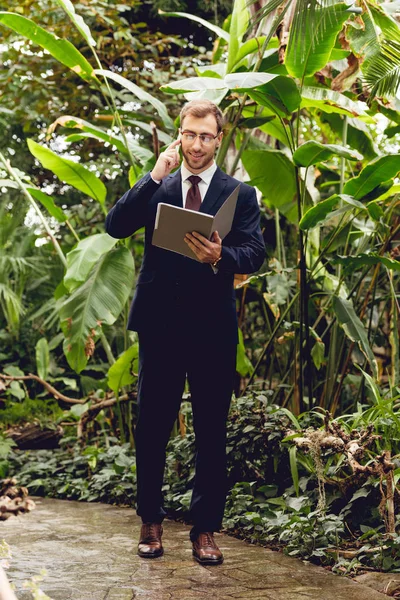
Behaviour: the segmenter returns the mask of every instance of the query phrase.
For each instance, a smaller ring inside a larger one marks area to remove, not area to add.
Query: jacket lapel
[[[228,179],[226,174],[218,167],[211,181],[206,194],[202,203],[200,207],[200,212],[210,214],[214,214],[218,211],[215,209],[219,208],[221,197],[223,198],[224,191],[227,184]]]
[[[181,171],[179,168],[176,172],[169,176],[166,180],[166,184],[168,199],[168,203],[179,207],[183,207],[182,190],[181,175]]]

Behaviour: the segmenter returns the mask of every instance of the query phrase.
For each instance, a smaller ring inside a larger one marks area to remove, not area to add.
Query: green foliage
[[[10,454],[13,447],[16,446],[15,442],[9,438],[3,436],[0,431],[0,479],[7,477],[9,469],[8,457]]]
[[[260,86],[255,90],[250,90],[249,95],[252,99],[256,101],[258,105],[263,106],[269,109],[274,113],[282,117],[288,117],[299,108],[301,101],[301,96],[298,88],[295,82],[288,77],[282,76],[277,76],[269,82]]]
[[[64,279],[64,286],[71,292],[85,282],[90,272],[102,256],[111,250],[117,243],[116,239],[104,233],[105,234],[96,234],[86,238],[78,242],[77,246],[67,254],[67,270]]]
[[[93,69],[90,64],[73,45],[67,40],[60,39],[52,33],[45,30],[29,19],[20,15],[14,13],[0,12],[0,22],[14,30],[16,32],[26,37],[46,50],[57,60],[71,69],[82,78],[87,79],[93,77]]]
[[[114,391],[115,394],[118,394],[122,387],[130,385],[136,380],[138,372],[138,363],[139,351],[138,344],[134,344],[123,353],[110,368],[107,375],[108,377],[108,385],[110,389]]]
[[[317,6],[313,18],[309,18],[305,21],[306,25],[302,39],[292,36],[290,37],[285,59],[285,64],[288,71],[292,76],[303,80],[307,76],[312,75],[317,71],[323,68],[329,60],[335,41],[337,35],[341,29],[344,22],[348,17],[348,8],[346,4],[342,3],[327,7]]]
[[[98,179],[98,177],[83,166],[76,162],[61,157],[57,155],[50,150],[30,139],[28,143],[29,148],[32,153],[41,163],[46,168],[52,171],[64,182],[71,185],[97,201],[104,207],[104,204],[107,191],[105,186],[102,181]]]
[[[283,548],[286,553],[317,562],[350,568],[350,564],[338,559],[337,549],[357,540],[357,566],[370,565],[387,570],[396,566],[398,537],[384,541],[385,550],[382,555],[382,518],[377,509],[380,501],[379,478],[369,478],[361,486],[339,487],[348,477],[348,468],[340,453],[324,452],[322,456],[326,498],[326,513],[316,508],[319,496],[315,465],[310,457],[301,452],[287,451],[292,441],[284,435],[294,426],[298,434],[320,424],[318,412],[307,412],[297,421],[289,411],[271,405],[266,395],[243,396],[233,401],[229,418],[227,454],[230,489],[225,512],[224,528],[251,541]],[[83,448],[73,437],[63,439],[60,450],[25,452],[7,450],[12,474],[18,474],[19,483],[27,486],[31,493],[53,497],[124,504],[134,507],[136,498],[136,470],[134,453],[128,444],[119,445],[116,437],[95,438]],[[170,515],[187,519],[193,481],[195,448],[192,420],[188,405],[184,403],[182,410],[187,426],[186,434],[170,438],[167,451],[166,470],[163,490],[165,505]],[[373,433],[378,432],[388,437],[392,432],[386,428],[388,411],[373,415],[361,407],[358,414],[344,416],[340,423],[350,431],[363,427],[365,423],[374,423]],[[392,450],[400,451],[400,438]],[[376,552],[365,552],[373,547]],[[377,448],[371,447],[371,456]]]
[[[17,401],[11,397],[6,400],[1,410],[1,429],[19,425],[34,421],[46,425],[54,423],[63,416],[63,411],[54,399],[46,398],[27,398],[24,391],[24,398]]]
[[[322,144],[313,140],[309,140],[300,146],[293,155],[294,163],[300,166],[307,167],[325,161],[333,156],[333,155],[340,156],[349,160],[360,160],[363,158],[359,153],[337,145]]]
[[[54,1],[46,12],[30,0],[23,0],[18,13],[0,13],[4,42],[1,55],[16,77],[4,76],[0,121],[6,132],[0,144],[2,207],[0,217],[0,335],[5,372],[18,367],[26,373],[35,371],[79,395],[108,387],[115,391],[136,384],[137,339],[125,330],[134,272],[132,254],[138,265],[143,253],[143,231],[121,244],[104,235],[104,216],[108,207],[153,166],[159,147],[173,139],[183,96],[213,98],[227,117],[217,163],[236,177],[242,164],[261,197],[261,223],[267,245],[268,270],[250,278],[237,294],[241,304],[241,327],[246,344],[239,344],[238,373],[258,390],[256,397],[244,400],[245,424],[233,413],[230,435],[235,431],[234,442],[229,444],[231,484],[252,484],[244,496],[275,478],[275,464],[283,455],[271,442],[273,435],[262,418],[263,394],[286,407],[278,416],[270,409],[268,419],[296,419],[306,407],[325,406],[337,414],[362,410],[358,420],[373,419],[388,409],[387,437],[381,444],[392,445],[397,414],[388,400],[398,395],[398,262],[395,246],[398,235],[399,210],[396,178],[400,171],[395,136],[392,144],[375,130],[377,119],[388,119],[387,135],[396,135],[400,120],[394,98],[390,110],[377,93],[394,96],[398,85],[397,58],[393,53],[399,38],[399,25],[379,7],[368,1],[357,17],[343,4],[324,6],[299,1],[291,15],[279,0],[269,2],[248,27],[252,6],[236,0],[222,28],[178,1],[174,15],[196,21],[192,36],[205,42],[203,49],[170,32],[179,33],[180,19],[162,20],[162,34],[152,16],[146,15],[146,27],[135,17],[147,10],[144,4],[127,7],[111,2],[74,5],[67,0]],[[306,520],[313,510],[302,479],[312,473],[312,462],[293,453],[283,461],[285,487],[276,492],[283,521],[288,517],[293,539],[313,540]],[[187,509],[188,493],[172,469],[168,497],[177,511]],[[5,389],[6,410],[24,405],[28,387],[15,380]],[[175,439],[178,470],[190,482],[193,472],[183,464],[194,441],[189,436]],[[381,87],[368,94],[362,78],[370,72]],[[128,407],[121,407],[121,434],[133,418]],[[277,37],[283,17],[289,28],[289,45]],[[379,392],[378,378],[388,374],[392,389]],[[285,500],[304,511],[297,525]],[[321,541],[329,524],[315,525],[315,536]],[[364,367],[366,384],[362,383],[357,366]],[[218,36],[212,49],[208,32]],[[101,419],[103,428],[110,416],[107,410]],[[99,466],[94,450],[89,464]],[[295,488],[288,492],[290,472]]]
[[[88,360],[94,349],[94,344],[100,333],[100,328],[102,324],[112,325],[118,317],[130,294],[134,271],[133,259],[127,248],[121,246],[102,256],[90,271],[87,280],[77,288],[73,292],[69,297],[61,302],[60,312],[61,326],[65,336],[64,349],[69,363],[74,370],[79,373],[85,368]]]

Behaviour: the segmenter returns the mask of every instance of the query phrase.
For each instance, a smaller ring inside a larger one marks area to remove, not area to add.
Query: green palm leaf
[[[369,103],[375,96],[384,97],[394,97],[400,86],[400,42],[393,40],[385,40],[381,42],[380,51],[375,57],[370,60],[364,74],[364,78],[367,85],[370,89],[370,94]]]

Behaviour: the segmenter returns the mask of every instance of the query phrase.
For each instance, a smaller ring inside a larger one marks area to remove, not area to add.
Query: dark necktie
[[[199,210],[202,202],[200,191],[198,185],[199,182],[203,180],[200,177],[193,175],[188,177],[188,179],[191,183],[191,188],[187,191],[186,204],[185,208],[197,211]]]

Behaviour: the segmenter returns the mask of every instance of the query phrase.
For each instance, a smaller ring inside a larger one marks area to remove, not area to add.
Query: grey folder
[[[220,238],[223,239],[230,232],[235,212],[240,185],[240,183],[228,197],[218,211],[215,216],[172,205],[165,203],[159,203],[157,209],[155,224],[152,240],[153,245],[184,255],[195,260],[199,260],[184,240],[185,234],[195,231],[199,233],[208,239],[210,239],[214,231],[218,231]]]

